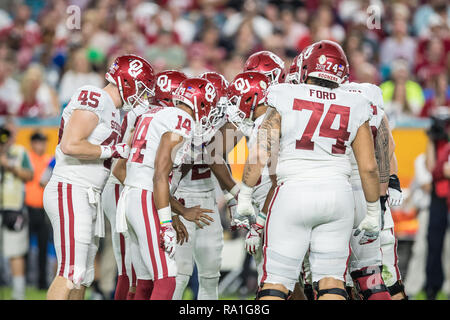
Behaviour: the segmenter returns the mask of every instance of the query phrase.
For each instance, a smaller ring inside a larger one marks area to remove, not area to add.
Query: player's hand
[[[238,225],[240,224],[244,225],[248,229],[250,229],[250,225],[255,222],[255,211],[253,206],[252,199],[253,188],[246,185],[242,182],[238,196],[238,202],[236,212],[233,218],[234,224]]]
[[[183,245],[184,242],[188,242],[189,238],[189,235],[187,230],[185,226],[181,220],[180,219],[178,215],[174,215],[172,218],[173,221],[172,222],[177,235],[177,244],[182,245]]]
[[[354,236],[358,236],[362,232],[362,236],[358,243],[361,245],[368,244],[374,241],[378,238],[380,231],[380,219],[381,218],[372,216],[366,215],[357,228],[354,233]]]
[[[397,175],[394,174],[390,176],[389,181],[388,193],[389,197],[388,198],[388,202],[389,206],[399,206],[402,204],[403,200],[403,196],[401,188],[399,179]]]
[[[172,224],[173,223],[166,223],[161,225],[160,236],[160,246],[168,253],[170,258],[173,258],[175,252],[177,240],[177,234]]]
[[[256,254],[261,245],[262,241],[262,236],[264,229],[264,227],[256,223],[252,224],[246,236],[245,243],[245,247],[248,253],[254,255],[252,254]]]
[[[111,157],[114,158],[120,158],[127,159],[129,155],[130,151],[130,147],[125,143],[120,143],[111,147],[112,154]]]
[[[213,213],[213,210],[208,209],[200,208],[200,205],[196,205],[198,206],[187,208],[186,207],[183,211],[183,216],[186,220],[190,221],[195,222],[198,227],[202,228],[206,225],[210,225],[210,222],[212,222],[215,220],[205,213]]]

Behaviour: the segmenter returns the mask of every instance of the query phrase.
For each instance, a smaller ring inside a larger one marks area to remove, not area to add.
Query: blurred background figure
[[[43,118],[48,117],[53,117],[59,114],[59,106],[56,93],[50,86],[45,83],[45,81],[42,67],[40,65],[32,64],[27,69],[25,72],[21,82],[21,91],[23,100],[17,112],[17,116],[22,117],[36,118],[37,117]]]
[[[401,116],[401,115],[414,116],[418,116],[420,113],[425,101],[421,85],[411,79],[407,61],[403,59],[398,59],[393,62],[391,72],[391,77],[392,79],[382,83],[380,86],[383,92],[383,98],[386,112],[390,115]]]
[[[450,107],[442,107],[436,109],[433,115],[431,129],[428,131],[429,141],[426,154],[426,165],[428,170],[432,175],[432,179],[431,200],[429,210],[429,217],[427,237],[428,251],[426,263],[426,277],[425,290],[428,299],[435,299],[438,293],[442,288],[445,279],[442,259],[444,244],[444,240],[448,227],[448,222],[450,195],[450,143],[448,142],[450,131]]]
[[[29,236],[30,240],[34,238],[37,243],[38,257],[37,261],[31,261],[28,258],[28,267],[32,264],[37,265],[37,280],[36,287],[41,290],[48,289],[47,276],[47,247],[51,232],[50,223],[43,207],[43,193],[44,189],[41,185],[40,181],[44,172],[47,168],[52,158],[50,155],[46,154],[47,142],[47,137],[40,131],[34,131],[30,138],[30,143],[31,149],[29,152],[30,161],[34,171],[34,179],[26,183],[25,188],[25,205],[27,206],[29,221]]]
[[[74,93],[76,89],[84,85],[92,85],[100,88],[103,84],[103,78],[98,73],[93,71],[87,56],[87,49],[81,48],[72,53],[69,59],[67,71],[62,75],[59,91],[59,103],[63,105],[67,104],[70,98]]]
[[[0,129],[0,208],[2,223],[0,231],[2,234],[2,252],[4,257],[8,259],[10,274],[10,281],[12,289],[12,299],[17,300],[21,300],[25,299],[25,288],[26,284],[25,273],[26,268],[25,257],[28,251],[29,244],[28,231],[28,217],[24,203],[25,191],[25,182],[33,180],[33,171],[28,154],[24,147],[15,144],[14,137],[14,129],[10,123],[7,128],[4,124]]]

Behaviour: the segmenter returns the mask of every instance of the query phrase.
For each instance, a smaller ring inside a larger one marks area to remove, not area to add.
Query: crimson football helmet
[[[269,80],[266,75],[260,72],[252,71],[247,71],[237,75],[230,84],[227,91],[228,103],[227,111],[228,121],[233,124],[247,136],[253,127],[253,115],[255,110],[258,105],[264,102],[267,88],[269,87]]]
[[[169,107],[173,107],[172,95],[174,91],[178,88],[179,84],[187,78],[186,74],[182,72],[174,70],[167,70],[159,73],[154,77],[156,78],[155,85],[155,90],[154,96],[152,99],[152,103],[158,105]]]
[[[130,54],[117,57],[108,70],[105,75],[106,80],[115,85],[118,89],[124,104],[123,108],[125,111],[129,111],[137,105],[140,104],[148,107],[150,103],[149,99],[154,95],[154,82],[155,80],[153,67],[145,59],[135,55]]]
[[[284,83],[286,74],[285,71],[285,66],[283,60],[275,54],[269,51],[260,51],[253,54],[249,57],[245,63],[244,67],[244,71],[258,71],[266,75],[270,82],[270,84]]]
[[[343,50],[339,44],[335,42],[327,40],[322,40],[311,45],[304,49],[301,54],[295,58],[289,70],[288,81],[292,83],[305,83],[308,77],[315,77],[341,84],[345,82],[349,75],[349,67],[347,58]]]
[[[200,77],[209,81],[213,84],[216,90],[217,95],[218,99],[217,104],[217,108],[212,109],[214,113],[212,116],[212,126],[219,127],[221,123],[225,123],[225,112],[227,105],[227,90],[229,83],[224,76],[216,72],[205,72],[200,75]]]
[[[176,106],[178,101],[184,103],[192,109],[194,114],[195,126],[194,135],[199,136],[207,136],[213,128],[212,122],[213,122],[214,111],[213,111],[216,106],[218,100],[216,90],[213,84],[208,80],[200,78],[188,78],[182,82],[175,91],[172,98],[174,106]]]

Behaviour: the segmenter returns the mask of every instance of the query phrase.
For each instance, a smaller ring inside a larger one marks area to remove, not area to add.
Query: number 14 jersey
[[[269,87],[266,99],[266,104],[273,107],[281,114],[281,127],[280,150],[277,168],[277,176],[279,183],[291,179],[297,180],[336,179],[349,179],[351,172],[350,158],[351,150],[351,144],[354,139],[359,128],[364,122],[370,120],[372,116],[372,111],[370,102],[360,94],[343,90],[339,88],[331,89],[319,86],[306,84],[280,84]]]
[[[162,136],[167,132],[172,132],[181,136],[185,139],[184,143],[176,153],[172,155],[172,159],[174,166],[180,165],[184,156],[190,149],[191,138],[193,133],[195,124],[192,118],[188,113],[177,107],[153,107],[138,118],[132,140],[131,150],[127,163],[127,175],[124,183],[125,185],[153,191],[153,182],[154,164]]]
[[[81,160],[63,153],[60,147],[60,142],[64,129],[68,122],[74,110],[87,110],[96,114],[98,118],[98,124],[86,140],[95,145],[112,145],[116,144],[120,134],[120,110],[116,108],[112,99],[104,90],[93,86],[83,86],[76,91],[63,112],[59,132],[58,144],[56,148],[55,155],[56,163],[53,171],[52,178],[56,178],[59,181],[86,187],[91,187],[102,190],[110,173],[111,165],[111,159]]]

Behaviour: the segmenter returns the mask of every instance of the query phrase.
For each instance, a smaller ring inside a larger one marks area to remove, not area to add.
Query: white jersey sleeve
[[[371,119],[372,113],[369,100],[362,96],[338,88],[333,89],[307,84],[296,85],[292,84],[279,84],[270,87],[266,97],[266,103],[277,110],[281,116],[281,128],[280,151],[277,169],[277,180],[292,179],[309,179],[341,177],[349,178],[351,172],[350,163],[351,144],[360,126]]]
[[[194,128],[194,122],[191,116],[179,108],[171,107],[159,107],[151,109],[139,117],[133,136],[130,154],[127,163],[127,176],[125,181],[125,185],[133,186],[148,190],[153,190],[153,185],[152,181],[156,154],[160,144],[162,136],[167,132],[172,132],[184,137],[183,145],[172,158],[174,166],[180,165],[183,157],[190,147],[190,143]]]
[[[98,118],[98,124],[86,140],[95,145],[113,145],[117,143],[120,135],[120,112],[115,106],[111,98],[108,93],[101,89],[93,86],[83,86],[76,91],[63,112],[59,132],[59,140],[56,148],[55,155],[56,162],[52,177],[60,181],[87,187],[93,187],[98,189],[102,189],[110,173],[112,159],[81,160],[63,153],[59,144],[66,126],[75,110],[86,110],[95,113]]]

